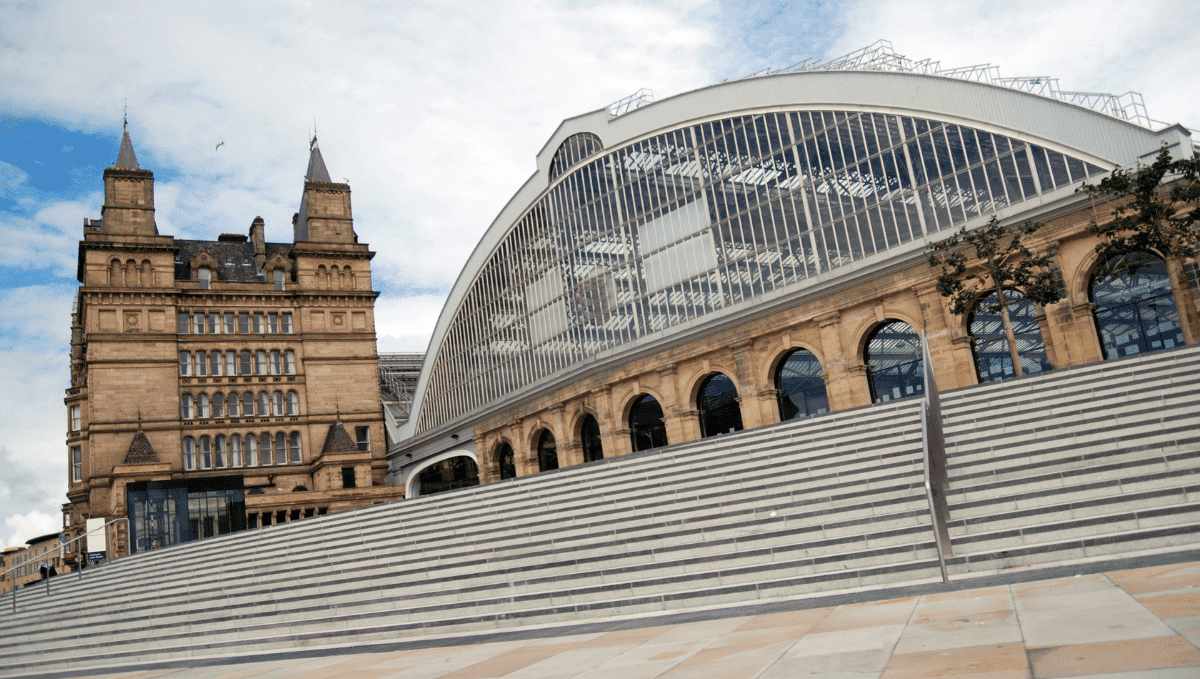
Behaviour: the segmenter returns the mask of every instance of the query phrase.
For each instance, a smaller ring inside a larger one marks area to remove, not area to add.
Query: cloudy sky
[[[1200,129],[1200,51],[1196,45],[1191,1],[909,1],[905,0],[602,2],[574,0],[295,3],[291,2],[109,3],[0,0],[0,522],[0,543],[11,545],[59,528],[67,476],[63,395],[68,382],[69,315],[83,217],[100,217],[103,168],[115,160],[125,107],[140,165],[155,172],[158,227],[164,235],[213,240],[221,232],[246,232],[256,214],[265,218],[268,240],[289,241],[291,216],[297,209],[314,121],[331,176],[352,185],[356,232],[379,253],[373,263],[380,351],[424,350],[443,301],[470,250],[508,198],[534,171],[534,156],[562,119],[600,108],[645,86],[659,98],[810,57],[831,58],[886,38],[906,57],[939,59],[945,67],[995,63],[1005,76],[1054,75],[1064,90],[1143,93],[1151,118]]]

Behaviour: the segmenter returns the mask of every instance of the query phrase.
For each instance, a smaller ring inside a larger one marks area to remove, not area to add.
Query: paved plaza
[[[472,679],[638,679],[663,678],[768,679],[823,676],[832,679],[912,679],[932,677],[1007,679],[1062,677],[1198,679],[1200,671],[1200,560],[980,588],[805,609],[710,617],[669,623],[647,619],[643,627],[626,621],[582,633],[549,629],[485,636],[380,645],[286,652],[278,655],[174,662],[172,667],[57,676],[101,677],[105,679]]]

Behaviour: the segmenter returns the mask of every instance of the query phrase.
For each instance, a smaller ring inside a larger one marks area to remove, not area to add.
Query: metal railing
[[[921,403],[922,438],[923,442],[924,483],[931,514],[939,563],[943,582],[950,582],[945,557],[954,555],[948,530],[949,513],[946,495],[948,487],[947,465],[940,404],[927,338],[923,329],[921,339],[925,393]]]
[[[70,545],[83,539],[89,535],[105,529],[109,526],[122,521],[128,525],[128,518],[120,517],[109,521],[98,527],[84,533],[77,537],[65,542],[60,542],[57,548],[59,562],[63,561]],[[14,575],[12,593],[12,613],[17,613],[17,592],[18,588],[15,575]],[[80,557],[77,561],[76,568],[80,579],[82,579],[83,571],[84,552],[80,549]],[[0,577],[28,566],[30,562],[26,562],[0,573]],[[42,575],[46,585],[46,594],[50,593],[50,575],[46,573]]]

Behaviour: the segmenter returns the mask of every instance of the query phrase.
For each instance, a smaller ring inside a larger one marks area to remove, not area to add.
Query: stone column
[[[969,342],[963,328],[962,318],[950,313],[935,285],[929,284],[916,289],[917,295],[933,364],[933,369],[938,388],[942,391],[949,389],[976,384],[977,380]]]
[[[836,311],[816,318],[819,326],[824,363],[823,367],[827,393],[832,412],[869,404],[870,398],[865,379],[865,368],[861,363],[861,359],[854,355],[847,356],[843,348],[843,342],[840,313]]]
[[[750,340],[736,343],[732,348],[738,382],[741,387],[738,398],[744,429],[750,429],[759,427],[774,421],[770,414],[773,408],[764,406],[759,396],[761,389],[757,377],[759,373],[755,354]]]

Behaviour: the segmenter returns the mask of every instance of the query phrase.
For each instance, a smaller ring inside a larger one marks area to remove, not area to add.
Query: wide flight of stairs
[[[701,608],[941,580],[923,477],[919,400],[905,399],[506,481],[224,536],[124,558],[102,567],[52,579],[49,597],[41,584],[19,591],[15,615],[8,597],[0,598],[0,677],[69,667],[83,669],[169,659],[597,620],[609,617]],[[1200,546],[1200,349],[1188,348],[945,393],[942,404],[947,437],[952,577],[1099,556]]]

